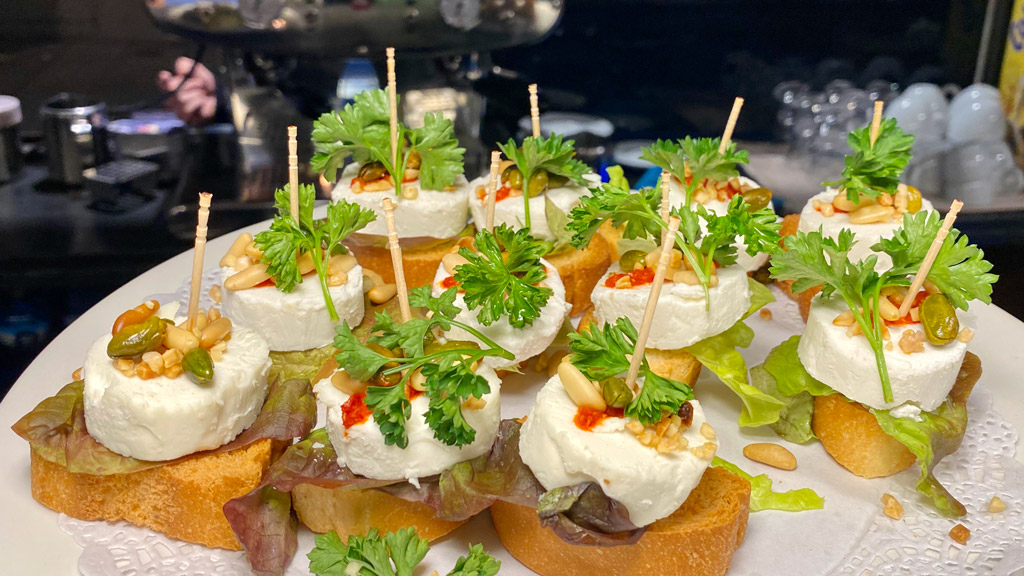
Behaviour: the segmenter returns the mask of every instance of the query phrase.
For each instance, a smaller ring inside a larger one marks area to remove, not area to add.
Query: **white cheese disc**
[[[469,187],[466,177],[458,175],[454,184],[456,190],[450,191],[427,190],[419,187],[419,180],[404,184],[405,187],[414,186],[418,187],[418,196],[412,200],[396,197],[393,188],[381,191],[354,193],[349,183],[358,175],[359,166],[353,163],[342,172],[332,192],[332,201],[336,202],[343,199],[375,212],[378,217],[359,232],[363,234],[385,236],[388,232],[382,204],[383,198],[390,198],[395,204],[394,216],[399,238],[425,237],[434,238],[451,238],[459,235],[467,226]]]
[[[837,239],[842,229],[850,229],[855,235],[855,242],[849,253],[850,262],[858,262],[875,253],[878,257],[875,269],[880,272],[890,269],[893,263],[888,255],[872,252],[870,247],[883,238],[891,238],[896,230],[902,227],[902,219],[894,219],[884,223],[851,225],[848,213],[836,212],[832,217],[826,217],[812,205],[815,200],[830,204],[837,194],[836,190],[831,188],[812,197],[805,205],[801,212],[798,228],[800,232],[809,232],[821,229],[824,236]],[[922,199],[922,210],[934,210],[932,203],[926,199]]]
[[[89,351],[84,368],[84,404],[86,424],[90,434],[107,448],[121,455],[149,461],[166,461],[199,451],[217,448],[230,441],[252,424],[260,412],[267,392],[267,374],[270,366],[269,349],[265,341],[251,330],[234,327],[223,360],[214,363],[214,377],[211,384],[204,386],[195,385],[185,374],[173,379],[161,376],[148,380],[125,376],[115,368],[105,349],[112,338],[108,333],[96,341]]]
[[[470,311],[466,309],[463,292],[459,291],[453,304],[461,309],[455,319],[475,328],[507,350],[515,354],[515,359],[510,361],[497,357],[487,357],[482,361],[495,369],[507,368],[518,364],[539,354],[548,348],[557,335],[571,307],[565,299],[565,288],[554,266],[542,259],[548,276],[544,282],[552,289],[553,293],[532,324],[521,328],[515,328],[510,325],[505,317],[489,326],[483,326],[477,319],[479,308]],[[444,335],[451,340],[469,340],[484,345],[482,341],[461,328],[454,326]],[[438,268],[432,287],[433,296],[438,296],[445,290],[440,284],[450,276],[442,265]]]
[[[493,446],[500,420],[500,380],[493,370],[481,364],[477,373],[488,381],[491,390],[481,398],[487,403],[483,408],[474,410],[463,408],[462,412],[467,422],[476,432],[474,442],[461,447],[446,445],[434,438],[434,432],[426,425],[425,414],[428,408],[428,398],[423,394],[411,400],[411,416],[405,425],[409,443],[405,449],[386,444],[378,426],[371,415],[366,422],[346,428],[343,422],[342,405],[351,397],[334,387],[328,378],[320,381],[314,388],[318,401],[325,405],[327,413],[326,429],[338,456],[338,463],[367,478],[386,480],[408,480],[415,484],[422,478],[438,474],[452,465],[486,453]]]
[[[638,526],[648,525],[675,512],[698,483],[711,460],[698,457],[689,451],[709,442],[717,447],[717,441],[705,439],[700,430],[706,419],[699,402],[692,399],[693,413],[692,424],[683,435],[688,444],[688,449],[664,453],[643,445],[625,426],[627,418],[608,417],[591,431],[581,430],[573,421],[578,409],[563,388],[560,378],[556,375],[545,384],[522,428],[520,438],[520,456],[546,490],[593,481],[610,497],[626,506],[631,521]]]
[[[555,237],[548,225],[546,214],[546,207],[545,195],[559,209],[567,215],[579,202],[580,198],[589,194],[588,186],[597,186],[600,182],[600,177],[595,174],[583,175],[587,185],[578,185],[570,181],[567,185],[549,190],[543,194],[530,198],[531,235],[539,240],[554,241]],[[505,224],[514,229],[521,229],[525,223],[525,199],[521,196],[510,196],[495,204],[494,226]],[[489,183],[489,176],[483,176],[470,183],[469,206],[476,228],[482,228],[486,220],[486,197],[481,200],[476,191],[481,186],[485,188]]]
[[[666,283],[661,290],[656,314],[652,323],[646,347],[663,350],[677,350],[723,332],[740,320],[749,308],[751,295],[745,270],[737,266],[718,269],[719,285],[709,289],[710,299],[710,310],[706,309],[703,287],[678,283]],[[632,288],[611,288],[604,286],[609,275],[622,271],[616,262],[598,283],[591,295],[594,306],[594,320],[601,326],[622,317],[628,317],[636,327],[640,327],[650,292],[650,284]]]
[[[224,315],[232,319],[235,324],[252,329],[266,340],[272,351],[300,351],[323,347],[334,341],[335,327],[346,321],[351,328],[362,323],[364,312],[363,281],[362,267],[357,265],[347,273],[348,277],[346,284],[328,288],[339,317],[339,322],[332,322],[327,308],[319,278],[316,274],[307,276],[289,293],[282,292],[275,286],[258,287],[235,291],[226,288],[222,290],[222,307]],[[224,267],[222,271],[225,279],[236,272],[234,268]]]
[[[806,327],[798,347],[800,361],[812,376],[851,399],[876,409],[891,409],[906,403],[912,403],[924,411],[933,411],[943,402],[954,384],[968,345],[956,340],[944,346],[935,346],[928,342],[924,342],[924,351],[906,355],[897,344],[905,330],[924,331],[920,324],[888,326],[893,349],[884,351],[894,401],[885,402],[874,354],[866,338],[861,335],[847,337],[847,328],[833,325],[833,320],[848,308],[841,298],[824,299],[817,297],[812,304]],[[967,316],[957,313],[963,327]]]

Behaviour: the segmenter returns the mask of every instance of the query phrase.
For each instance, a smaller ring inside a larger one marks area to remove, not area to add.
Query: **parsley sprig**
[[[421,161],[419,177],[423,189],[440,190],[453,184],[457,175],[463,173],[464,148],[459,147],[451,121],[438,114],[425,114],[423,127],[412,129],[398,123],[399,143],[408,142],[397,156],[391,148],[390,139],[388,93],[383,90],[368,90],[355,95],[353,103],[348,104],[341,110],[323,114],[314,124],[312,138],[316,151],[311,162],[312,169],[323,172],[328,181],[335,181],[338,170],[343,167],[348,156],[360,164],[372,161],[381,162],[391,176],[397,190],[401,185],[408,161],[413,151],[419,154]]]
[[[606,323],[603,328],[591,324],[581,332],[570,334],[571,362],[591,380],[601,380],[627,372],[630,366],[629,356],[633,353],[638,335],[637,330],[628,318],[619,318],[614,325]],[[636,419],[645,425],[655,424],[663,418],[665,413],[676,413],[685,402],[693,398],[692,388],[686,384],[659,376],[652,371],[645,356],[641,365],[640,375],[645,379],[640,391],[626,407],[625,414]]]
[[[454,278],[465,292],[464,299],[469,310],[479,307],[478,319],[485,327],[506,316],[511,327],[520,328],[530,325],[537,318],[553,292],[551,288],[535,286],[547,277],[545,267],[540,259],[547,249],[544,243],[534,240],[527,229],[514,230],[502,224],[491,233],[485,230],[478,231],[474,239],[475,252],[465,247],[460,248],[460,253],[469,263],[457,266]]]
[[[911,151],[915,138],[900,129],[895,119],[891,118],[881,122],[879,134],[873,146],[870,141],[870,126],[849,132],[848,143],[854,153],[845,157],[841,180],[822,183],[827,186],[836,186],[845,191],[849,201],[858,202],[860,193],[871,197],[878,197],[884,192],[893,193],[899,184],[899,179],[911,158]]]
[[[328,204],[326,219],[318,220],[313,219],[313,206],[315,198],[315,188],[310,185],[300,185],[298,193],[299,205],[299,221],[292,218],[290,211],[290,195],[288,189],[278,189],[275,193],[275,207],[278,212],[269,229],[256,235],[254,239],[256,247],[263,251],[262,260],[268,264],[268,272],[275,280],[275,284],[282,292],[289,293],[303,280],[296,260],[301,253],[310,253],[322,288],[324,299],[332,321],[338,321],[339,317],[329,292],[327,263],[332,255],[347,253],[346,248],[341,243],[348,235],[363,228],[376,217],[373,211],[361,208],[357,205],[344,201]]]
[[[396,358],[386,356],[360,342],[346,323],[336,329],[335,346],[339,351],[336,358],[340,366],[354,378],[367,381],[379,372],[384,375],[401,374],[400,382],[391,386],[368,385],[365,400],[387,444],[408,447],[406,424],[411,415],[411,404],[405,393],[405,385],[413,373],[419,370],[426,379],[425,392],[429,402],[426,420],[436,439],[448,445],[462,446],[474,442],[475,432],[462,415],[462,403],[471,397],[479,398],[490,392],[490,386],[485,378],[475,373],[471,367],[476,362],[490,355],[513,360],[513,355],[475,328],[454,319],[460,309],[453,304],[458,288],[451,288],[436,298],[430,295],[430,287],[425,286],[410,291],[410,305],[430,311],[429,318],[414,318],[404,323],[397,323],[388,312],[377,312],[369,342],[391,350],[400,349],[404,356]],[[425,346],[436,341],[435,330],[448,331],[453,325],[462,328],[484,343],[488,348],[472,347],[468,345],[444,346],[428,353]]]
[[[736,142],[730,141],[722,155],[718,151],[722,138],[692,138],[688,136],[675,142],[668,140],[658,140],[650,146],[642,150],[641,158],[660,167],[680,180],[683,184],[686,194],[686,205],[691,203],[693,194],[697,188],[705,179],[713,181],[724,181],[739,174],[737,166],[748,162],[748,153],[744,150],[736,150]],[[691,177],[687,178],[687,168]]]
[[[522,146],[517,146],[513,138],[504,144],[498,143],[498,146],[507,159],[515,163],[523,178],[525,210],[524,227],[531,228],[529,183],[531,176],[542,169],[549,173],[566,177],[578,184],[584,184],[582,176],[590,171],[586,165],[575,157],[574,140],[564,140],[562,135],[552,134],[546,138],[528,137],[523,140]]]
[[[771,274],[777,279],[794,281],[792,291],[796,293],[821,285],[824,299],[837,294],[844,300],[874,352],[885,401],[890,403],[893,398],[885,357],[879,303],[882,290],[888,287],[909,286],[941,224],[938,213],[922,211],[916,214],[905,214],[902,228],[890,239],[879,242],[871,249],[890,255],[894,266],[880,274],[875,269],[877,255],[873,254],[858,262],[850,261],[849,252],[855,243],[854,232],[844,228],[836,239],[824,236],[820,230],[788,237],[785,241],[786,250],[775,253],[772,259]],[[927,277],[939,287],[955,306],[965,310],[970,300],[977,299],[987,303],[991,302],[992,284],[999,278],[990,272],[992,265],[983,259],[983,252],[957,231],[952,229],[943,243],[938,256]]]
[[[349,536],[346,543],[333,531],[315,537],[315,547],[308,554],[310,572],[319,576],[413,576],[414,570],[423,560],[430,548],[428,541],[419,537],[414,528],[404,528],[394,532],[388,532],[383,538],[376,529],[371,529],[366,536]],[[500,562],[489,555],[481,545],[470,545],[468,555],[458,558],[454,567],[446,576],[494,576],[500,570]]]

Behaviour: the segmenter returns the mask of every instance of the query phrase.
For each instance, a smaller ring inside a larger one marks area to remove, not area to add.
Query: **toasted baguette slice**
[[[890,476],[908,468],[916,461],[915,456],[902,444],[884,432],[868,409],[861,404],[850,401],[840,394],[815,397],[812,421],[812,429],[829,455],[839,464],[857,476],[872,478]],[[956,381],[949,395],[954,403],[965,404],[981,373],[980,359],[974,354],[967,352]]]
[[[591,294],[597,283],[611,265],[614,248],[608,242],[602,234],[595,234],[585,249],[579,250],[571,247],[567,247],[545,257],[557,270],[566,290],[566,299],[573,306],[569,314],[575,316],[592,306]]]
[[[420,238],[414,241],[401,240],[403,267],[407,285],[409,289],[431,284],[443,256],[454,249],[461,236],[448,239],[440,239],[420,242]],[[390,252],[386,244],[388,240],[384,236],[353,234],[344,243],[356,258],[360,265],[380,274],[385,283],[395,283],[395,277]]]
[[[657,375],[694,386],[700,374],[702,366],[695,356],[682,349],[676,350],[663,350],[647,348],[645,354],[652,371]],[[583,330],[594,321],[594,310],[592,306],[583,313],[578,326],[578,330]]]
[[[749,511],[750,483],[722,469],[709,468],[683,505],[670,516],[652,524],[635,545],[600,547],[573,545],[564,542],[549,529],[542,527],[535,509],[498,501],[491,506],[491,516],[503,544],[515,558],[542,576],[644,576],[660,575],[699,576],[721,575],[727,572],[734,552],[744,540]]]
[[[373,527],[381,533],[396,531],[405,527],[414,527],[420,537],[432,541],[444,536],[464,523],[437,519],[432,509],[421,503],[409,502],[376,490],[360,490],[328,489],[306,484],[295,486],[292,492],[293,506],[301,522],[315,533],[326,533],[334,529],[344,542],[350,535],[363,536]]]
[[[809,314],[811,303],[814,297],[821,291],[820,287],[812,288],[800,293],[792,293],[792,287],[793,281],[788,281],[776,280],[775,282],[786,295],[798,303],[799,311],[805,324]],[[790,214],[783,218],[780,234],[784,241],[785,236],[793,236],[797,234],[800,218],[799,214]]]
[[[32,496],[42,505],[80,520],[93,521],[124,521],[162,533],[173,538],[209,547],[236,550],[242,549],[222,510],[227,501],[244,495],[258,487],[271,462],[285,449],[285,443],[267,439],[227,453],[198,457],[133,473],[102,476],[72,473],[64,466],[47,461],[32,452],[30,469]]]

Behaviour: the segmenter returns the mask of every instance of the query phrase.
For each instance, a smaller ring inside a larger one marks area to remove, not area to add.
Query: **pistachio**
[[[126,326],[113,336],[107,347],[107,354],[112,358],[139,358],[146,352],[154,350],[163,343],[166,332],[166,323],[158,317],[152,316],[142,322]]]
[[[198,385],[204,386],[211,383],[214,375],[214,369],[212,357],[208,351],[202,348],[194,348],[186,353],[182,360],[182,367],[191,380]]]

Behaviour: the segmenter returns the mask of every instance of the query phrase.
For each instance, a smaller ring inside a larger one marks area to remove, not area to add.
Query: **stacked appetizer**
[[[931,472],[938,460],[958,448],[967,423],[966,399],[980,374],[980,362],[966,350],[973,332],[964,313],[973,299],[988,303],[996,278],[982,251],[954,228],[947,235],[957,204],[944,224],[934,211],[903,215],[903,226],[871,247],[873,253],[858,262],[852,255],[858,239],[851,230],[842,230],[835,240],[818,231],[786,237],[785,252],[773,256],[772,276],[791,283],[795,294],[821,285],[821,293],[813,300],[804,334],[787,340],[770,354],[763,366],[754,368],[754,383],[786,404],[769,417],[776,432],[791,441],[804,442],[817,437],[834,460],[855,474],[866,477],[889,476],[917,462],[922,469],[918,488],[941,512],[950,515],[964,515],[964,507],[940,485]],[[890,263],[879,271],[881,255]]]
[[[468,182],[462,174],[464,149],[459,147],[450,121],[437,114],[425,114],[422,128],[411,128],[397,122],[397,151],[389,139],[389,96],[383,89],[359,93],[343,110],[324,114],[314,123],[313,142],[317,150],[311,164],[331,182],[338,181],[332,192],[334,201],[346,200],[378,213],[377,220],[368,224],[362,233],[352,235],[346,243],[363,265],[379,272],[389,284],[395,281],[390,262],[390,254],[385,246],[387,230],[383,221],[381,203],[386,197],[396,203],[395,218],[403,249],[406,279],[411,287],[429,285],[442,256],[452,248],[460,237],[468,234]],[[341,170],[349,156],[354,161]]]

